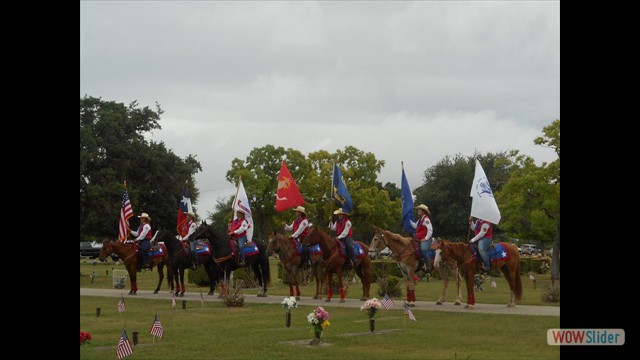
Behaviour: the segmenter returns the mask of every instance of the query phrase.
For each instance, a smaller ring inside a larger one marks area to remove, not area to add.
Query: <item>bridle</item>
[[[409,242],[398,254],[394,256],[395,260],[399,261],[412,255],[413,251],[412,250],[411,242]],[[388,247],[388,243],[386,241],[384,236],[384,232],[380,232],[380,237],[386,246]],[[409,250],[408,254],[405,255],[405,251]],[[376,246],[376,250],[377,252],[377,248]]]

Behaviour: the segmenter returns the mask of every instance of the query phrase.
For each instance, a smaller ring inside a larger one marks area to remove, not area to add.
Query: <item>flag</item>
[[[183,237],[187,234],[189,229],[186,226],[187,222],[187,218],[186,216],[188,212],[192,211],[192,206],[190,198],[190,194],[186,183],[182,194],[182,198],[179,204],[177,220],[177,231],[180,236]]]
[[[295,206],[302,205],[305,203],[297,186],[284,161],[282,163],[278,180],[276,196],[276,211],[281,212]]]
[[[126,309],[124,299],[122,295],[121,298],[119,301],[117,306],[119,313],[123,313]]]
[[[343,176],[341,171],[338,166],[334,164],[332,182],[331,197],[335,200],[336,204],[342,208],[343,212],[350,213],[353,211],[353,203],[349,193]]]
[[[242,209],[245,213],[245,219],[249,222],[249,227],[246,231],[248,241],[252,241],[253,231],[253,221],[252,217],[249,203],[248,198],[243,185],[242,180],[239,180],[237,192],[236,196],[233,203],[234,221],[237,217],[236,213],[237,209]]]
[[[127,239],[130,233],[129,222],[129,218],[133,216],[133,212],[130,200],[128,194],[127,190],[125,189],[123,194],[120,214],[119,221],[119,225],[118,238],[121,242]]]
[[[395,304],[392,299],[386,293],[381,302],[383,306],[384,306],[386,310],[391,310],[389,309],[394,308]]]
[[[172,296],[172,308],[174,308],[175,310],[176,305],[175,292]]]
[[[416,230],[411,226],[410,221],[415,222],[415,218],[413,212],[414,203],[413,198],[405,173],[403,166],[402,168],[401,190],[402,206],[402,216],[403,226],[404,230],[412,234],[414,234]]]
[[[124,328],[123,330],[116,349],[117,359],[121,359],[134,353],[130,343],[125,330]]]
[[[405,302],[404,309],[404,314],[408,316],[410,320],[417,321],[412,312],[409,308],[407,304]]]
[[[471,189],[470,195],[472,198],[472,203],[471,216],[485,220],[497,225],[501,218],[500,212],[497,205],[488,180],[478,160],[476,159],[475,175]]]
[[[150,329],[150,334],[159,338],[162,338],[163,334],[163,328],[161,323],[158,318],[157,314],[156,313],[155,317],[151,330]]]

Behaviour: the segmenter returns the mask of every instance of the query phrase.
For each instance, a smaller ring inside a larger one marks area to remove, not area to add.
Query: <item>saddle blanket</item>
[[[313,255],[322,255],[323,253],[321,249],[319,244],[315,244],[315,245],[310,246],[312,256]],[[301,244],[297,243],[293,238],[289,238],[292,243],[295,247],[296,251],[296,254],[300,256],[302,255],[302,248]]]
[[[354,241],[355,249],[355,258],[358,259],[364,258],[367,254],[364,251],[362,247],[358,242]],[[343,243],[343,242],[336,239],[336,241],[338,244],[340,251],[340,256],[344,258],[347,256],[346,252],[346,248]]]
[[[203,243],[201,244],[196,245],[196,254],[205,256],[211,255],[211,252],[208,244]]]
[[[157,248],[151,248],[149,252],[149,259],[154,259],[158,257],[162,257],[166,252],[167,251],[164,243],[163,242],[159,242]]]
[[[508,251],[504,245],[505,243],[500,242],[493,244],[489,247],[489,252],[490,260],[493,262],[505,260],[509,260],[511,257]],[[470,249],[474,256],[474,257],[478,258],[477,247],[469,244]]]
[[[251,241],[253,242],[247,242],[243,248],[243,252],[245,257],[259,254],[259,250],[255,242]]]

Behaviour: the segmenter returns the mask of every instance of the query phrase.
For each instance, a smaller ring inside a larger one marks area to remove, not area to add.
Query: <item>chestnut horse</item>
[[[446,261],[451,258],[455,260],[465,275],[465,279],[467,290],[467,304],[465,308],[473,309],[475,305],[474,288],[474,277],[477,270],[477,262],[470,248],[470,244],[458,242],[459,243],[453,243],[443,239],[435,244],[436,251],[435,266],[438,267],[442,261]],[[504,260],[492,261],[492,269],[501,269],[510,286],[511,294],[510,301],[507,306],[512,307],[516,307],[516,301],[520,300],[522,296],[522,285],[520,276],[519,259],[519,252],[517,246],[509,243],[500,242],[508,252],[509,256],[508,260]]]
[[[339,284],[341,304],[345,302],[344,298],[343,279],[342,273],[344,264],[347,257],[340,256],[337,240],[315,226],[311,226],[308,234],[301,244],[306,245],[312,245],[319,244],[323,252],[323,259],[327,262],[327,266],[326,270],[328,274],[327,278],[328,290],[328,294],[325,302],[330,302],[333,294],[331,285],[333,273],[337,272]],[[371,260],[368,254],[369,249],[367,245],[357,240],[364,252],[365,258],[357,259],[354,265],[355,271],[363,285],[363,296],[360,300],[365,301],[369,299],[371,280]]]
[[[136,295],[138,289],[137,284],[137,269],[138,257],[134,248],[134,244],[116,241],[105,240],[99,255],[99,260],[103,262],[106,261],[106,257],[114,253],[123,261],[130,278],[131,288],[129,295]],[[163,255],[149,260],[152,269],[154,265],[157,265],[159,280],[157,287],[153,293],[157,295],[164,277],[163,269],[166,264],[167,268],[167,280],[171,291],[175,290],[174,289],[173,277],[167,251],[165,250]]]
[[[305,261],[302,260],[302,256],[298,254],[290,238],[274,231],[268,240],[267,251],[267,255],[271,256],[274,252],[278,254],[282,266],[286,273],[289,280],[290,296],[294,296],[293,286],[295,286],[296,292],[296,300],[300,300],[299,277],[298,271],[304,266],[307,266]],[[311,255],[311,267],[316,283],[316,293],[313,299],[322,299],[321,293],[323,277],[323,269],[325,266],[325,262],[320,254],[316,255]]]
[[[380,228],[374,225],[375,233],[370,244],[370,248],[379,251],[383,250],[385,246],[392,250],[394,258],[402,272],[406,285],[408,306],[415,306],[415,289],[414,276],[419,264],[419,260],[415,258],[415,253],[412,247],[412,238],[404,237],[400,235]],[[457,295],[455,305],[461,305],[461,291],[460,287],[461,277],[458,270],[458,266],[452,258],[437,268],[443,281],[443,288],[440,297],[435,304],[442,305],[445,300],[448,288],[449,278],[452,274],[456,280]]]

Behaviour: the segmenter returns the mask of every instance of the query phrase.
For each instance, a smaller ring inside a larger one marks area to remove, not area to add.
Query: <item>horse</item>
[[[408,306],[415,306],[415,290],[414,275],[418,268],[419,262],[415,255],[415,251],[412,246],[412,239],[380,228],[374,225],[375,232],[369,247],[376,251],[380,251],[387,247],[392,250],[395,260],[400,268],[406,283],[407,299]],[[445,301],[449,283],[450,276],[455,276],[456,281],[457,295],[455,305],[461,305],[461,291],[460,287],[461,277],[457,265],[452,258],[437,268],[443,281],[443,288],[439,299],[437,300],[436,305],[442,305]]]
[[[176,280],[176,289],[175,294],[178,296],[184,296],[186,289],[184,278],[184,272],[185,268],[190,268],[191,262],[191,252],[187,255],[181,242],[169,230],[158,230],[152,239],[150,243],[155,244],[163,241],[167,249],[170,263],[173,270],[173,275]],[[203,265],[211,283],[210,290],[208,295],[213,295],[214,290],[213,283],[213,260],[211,255],[198,255],[199,262]]]
[[[107,239],[103,243],[103,245],[99,254],[99,260],[103,262],[106,261],[106,257],[114,253],[123,261],[130,278],[131,288],[129,295],[136,295],[138,290],[137,283],[137,273],[138,257],[133,243],[128,243],[116,241],[111,241]],[[166,251],[160,256],[150,259],[151,269],[156,265],[158,270],[159,280],[157,287],[153,293],[157,294],[164,278],[164,274],[163,270],[165,265],[167,266],[167,276],[168,284],[171,290],[174,290],[173,276],[172,273],[167,252]]]
[[[300,300],[299,278],[298,271],[307,263],[302,260],[302,256],[297,253],[292,242],[292,239],[274,231],[268,240],[267,251],[267,255],[271,256],[274,252],[278,254],[282,266],[286,273],[289,280],[290,296],[294,295],[293,287],[295,284],[296,292],[296,300]],[[321,254],[311,255],[311,267],[316,283],[316,293],[313,299],[322,299],[321,293],[323,276],[323,268],[326,266]]]
[[[302,245],[311,245],[320,244],[320,247],[323,252],[323,259],[327,262],[327,266],[326,270],[328,274],[327,279],[329,285],[327,298],[324,302],[330,302],[332,297],[332,288],[331,284],[334,272],[337,272],[340,292],[340,302],[345,303],[344,299],[343,278],[342,273],[344,264],[347,257],[340,254],[337,240],[321,230],[316,226],[311,226],[307,237],[303,240]],[[357,240],[363,250],[365,256],[360,259],[356,259],[354,266],[356,273],[361,280],[363,285],[363,297],[359,300],[364,301],[369,299],[371,280],[371,260],[368,254],[369,249],[367,245]]]
[[[212,265],[213,275],[212,287],[215,288],[216,283],[223,278],[228,282],[230,278],[230,273],[239,268],[234,255],[231,244],[233,240],[225,236],[204,221],[198,227],[188,238],[190,242],[199,239],[206,238],[211,245],[213,253],[214,267]],[[245,248],[255,242],[260,254],[245,256],[245,267],[251,266],[257,277],[260,286],[260,290],[257,297],[267,297],[267,286],[271,284],[269,261],[264,243],[258,239],[253,239],[245,244]]]
[[[474,286],[474,279],[477,269],[477,262],[476,257],[471,249],[471,245],[466,243],[453,243],[446,240],[442,240],[435,243],[436,253],[434,264],[437,268],[442,261],[446,261],[450,258],[454,259],[457,263],[459,268],[465,273],[465,281],[467,289],[467,303],[464,308],[473,309],[475,305]],[[500,268],[509,284],[511,292],[511,297],[507,307],[515,307],[517,302],[522,298],[522,285],[520,276],[519,257],[519,252],[517,246],[509,243],[500,242],[494,245],[501,244],[505,250],[504,254],[509,256],[502,260],[496,260],[492,259],[492,269]]]

